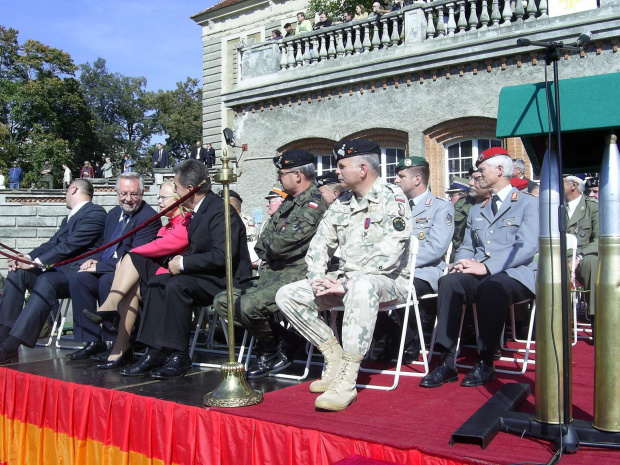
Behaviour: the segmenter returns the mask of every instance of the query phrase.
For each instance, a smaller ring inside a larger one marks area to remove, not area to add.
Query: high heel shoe
[[[117,328],[120,321],[120,314],[116,311],[92,312],[86,309],[83,309],[83,313],[90,322],[94,324],[101,324],[104,322],[112,322],[113,326],[112,330],[113,329]]]
[[[97,364],[96,367],[100,369],[112,369],[124,367],[131,363],[133,361],[133,357],[134,353],[133,348],[130,347],[129,349],[116,359],[111,361],[107,361],[103,363]]]

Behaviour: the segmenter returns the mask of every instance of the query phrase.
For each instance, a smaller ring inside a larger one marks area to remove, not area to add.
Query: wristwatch
[[[341,284],[346,294],[348,291],[348,289],[347,284],[348,280],[347,278],[343,278],[341,282]]]

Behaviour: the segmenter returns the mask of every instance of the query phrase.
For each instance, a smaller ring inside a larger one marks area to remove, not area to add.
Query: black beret
[[[599,177],[592,177],[586,180],[586,187],[589,188],[595,187],[599,187],[599,181],[600,183]]]
[[[242,203],[243,201],[240,195],[235,191],[231,189],[229,191],[229,197],[233,197],[236,198]],[[219,195],[222,199],[224,195],[224,191],[222,189],[219,193]]]
[[[275,166],[279,169],[300,167],[309,164],[313,164],[315,161],[315,157],[311,153],[304,150],[298,149],[293,149],[283,153],[279,156],[273,157],[273,162]]]
[[[333,149],[332,153],[336,161],[346,158],[360,155],[373,154],[381,155],[381,149],[377,143],[364,139],[345,140],[347,139],[339,141]]]
[[[338,176],[335,172],[331,171],[316,177],[316,181],[315,182],[316,186],[320,188],[321,187],[325,185],[334,184],[339,184]]]

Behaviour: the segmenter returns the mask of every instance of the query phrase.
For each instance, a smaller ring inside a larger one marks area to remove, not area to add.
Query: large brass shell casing
[[[536,347],[536,356],[535,412],[534,419],[543,423],[555,424],[563,423],[564,400],[563,392],[562,313],[562,292],[566,293],[568,299],[570,294],[569,284],[563,288],[560,278],[560,245],[557,239],[542,238],[539,242],[539,256],[536,289],[537,308],[535,333]]]

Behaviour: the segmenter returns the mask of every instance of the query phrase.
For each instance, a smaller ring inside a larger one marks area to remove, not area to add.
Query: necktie
[[[495,214],[496,216],[498,209],[497,203],[499,200],[499,196],[495,194],[495,195],[492,196],[492,201],[491,208],[494,216]]]
[[[110,243],[111,242],[119,238],[122,234],[124,229],[128,222],[129,218],[130,217],[123,213],[121,220],[117,224],[110,239]],[[108,248],[104,251],[102,256],[102,260],[106,260],[112,257],[118,247],[118,243]]]
[[[411,198],[409,201],[410,208],[411,208],[412,210],[415,205],[414,201]]]

